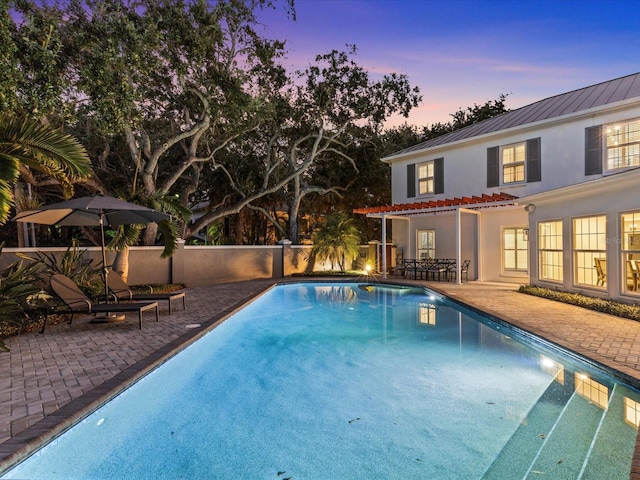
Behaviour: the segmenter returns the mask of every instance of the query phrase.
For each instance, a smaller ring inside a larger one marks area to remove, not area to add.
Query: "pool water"
[[[384,287],[379,285],[303,283],[279,286],[269,291],[2,477],[28,479],[160,479],[495,479],[534,478],[573,479],[628,479],[640,414],[640,395],[634,390],[569,357],[518,339],[516,333],[421,289]]]

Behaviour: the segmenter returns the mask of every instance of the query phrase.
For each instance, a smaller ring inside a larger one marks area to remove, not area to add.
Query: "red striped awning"
[[[470,197],[464,196],[460,198],[456,197],[452,199],[433,200],[426,202],[420,202],[361,208],[352,210],[354,214],[403,214],[407,215],[421,211],[427,211],[433,209],[460,207],[479,208],[483,204],[488,204],[487,206],[498,203],[504,204],[519,197],[517,197],[503,192],[490,195],[484,194],[480,196],[472,196]]]

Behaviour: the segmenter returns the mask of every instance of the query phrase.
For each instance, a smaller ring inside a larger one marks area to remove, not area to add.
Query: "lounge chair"
[[[172,313],[172,303],[177,300],[182,299],[183,309],[186,309],[186,292],[180,291],[165,293],[153,293],[152,287],[147,287],[150,289],[150,293],[137,294],[132,291],[117,272],[112,271],[109,275],[108,280],[109,293],[114,296],[118,302],[129,301],[160,301],[164,300],[168,301],[170,316]]]
[[[50,282],[51,289],[55,294],[64,304],[67,308],[62,310],[56,309],[52,313],[66,313],[70,314],[69,325],[73,318],[73,314],[94,314],[103,313],[108,314],[113,313],[138,312],[139,318],[139,326],[142,330],[142,313],[148,310],[155,309],[156,321],[159,321],[158,309],[158,305],[157,301],[153,301],[136,303],[93,303],[77,285],[69,278],[60,274],[56,274],[51,277]],[[45,329],[47,319],[46,317],[41,332]]]

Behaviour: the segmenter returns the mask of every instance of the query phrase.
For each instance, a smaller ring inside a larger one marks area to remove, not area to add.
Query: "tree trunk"
[[[296,208],[295,211],[293,206],[289,211],[289,240],[291,240],[294,245],[299,245],[299,234],[298,211]]]
[[[112,270],[119,273],[125,282],[126,283],[128,279],[129,263],[129,247],[125,246],[120,250],[117,253],[112,266]]]
[[[147,246],[151,246],[155,245],[156,235],[157,237],[157,231],[158,227],[156,223],[149,223],[146,227],[143,236],[142,241],[143,245]]]

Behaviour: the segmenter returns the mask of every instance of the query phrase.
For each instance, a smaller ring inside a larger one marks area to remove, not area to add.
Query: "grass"
[[[529,285],[524,285],[519,288],[519,292],[543,298],[578,306],[592,310],[609,314],[624,318],[640,321],[640,306],[633,304],[634,305],[584,295]]]

